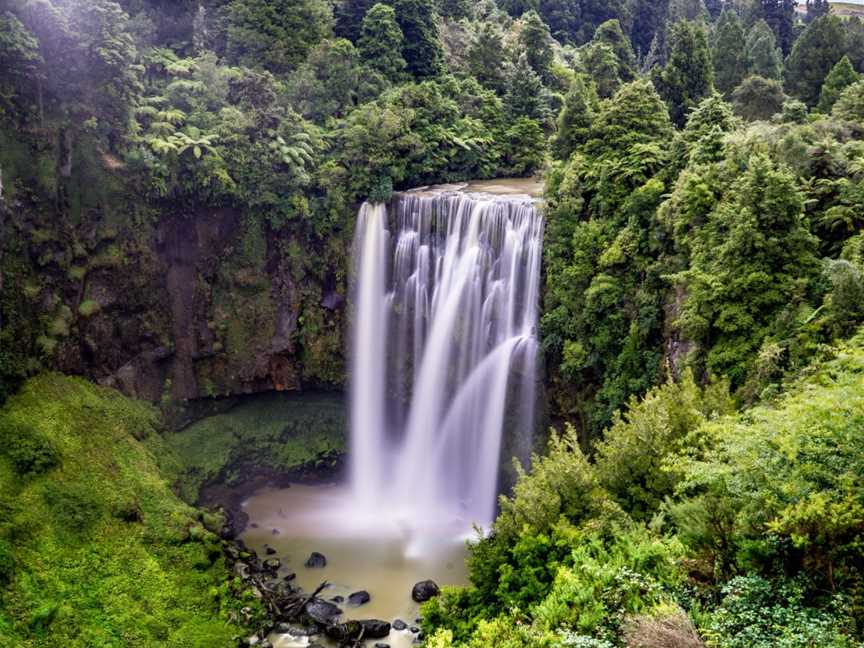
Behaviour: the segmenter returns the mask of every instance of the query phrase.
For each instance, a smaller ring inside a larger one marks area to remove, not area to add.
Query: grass
[[[182,431],[168,435],[165,442],[179,461],[174,467],[174,477],[182,497],[189,502],[197,501],[201,484],[220,476],[229,484],[242,479],[242,464],[252,464],[287,471],[325,459],[344,450],[345,442],[346,418],[341,396],[325,394],[302,395],[281,393],[272,393],[249,398],[228,412],[203,419]]]
[[[233,646],[244,630],[227,619],[228,611],[241,605],[228,591],[229,576],[224,565],[219,539],[202,526],[200,513],[180,500],[160,471],[156,456],[168,460],[172,454],[157,432],[159,421],[155,408],[79,379],[50,374],[30,379],[0,412],[0,647],[70,646]]]

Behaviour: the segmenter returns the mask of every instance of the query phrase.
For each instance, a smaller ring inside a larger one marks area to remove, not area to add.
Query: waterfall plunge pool
[[[244,502],[243,509],[250,519],[241,539],[262,558],[275,557],[281,560],[280,576],[296,573],[295,583],[305,592],[312,592],[325,580],[332,585],[319,594],[324,600],[345,599],[337,604],[343,610],[345,619],[380,619],[391,623],[398,619],[407,623],[408,629],[401,631],[391,629],[390,638],[367,641],[369,647],[386,642],[393,648],[408,648],[416,636],[409,628],[418,626],[419,605],[412,600],[411,591],[415,583],[430,579],[440,586],[467,585],[465,530],[436,524],[417,532],[423,534],[419,552],[417,540],[408,529],[388,514],[386,502],[382,502],[380,518],[358,517],[353,509],[348,488],[340,485],[297,485],[285,488],[266,488],[257,492]],[[296,648],[317,643],[323,646],[336,646],[321,635],[311,638],[294,638],[289,635],[272,635],[273,648]],[[324,568],[308,568],[303,565],[313,551],[326,556],[327,564]],[[370,602],[355,607],[347,603],[349,595],[362,590],[369,592]],[[267,556],[268,547],[277,553]]]

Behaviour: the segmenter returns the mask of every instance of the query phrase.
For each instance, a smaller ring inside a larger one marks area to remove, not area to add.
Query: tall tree
[[[860,80],[860,76],[854,69],[848,57],[844,55],[832,69],[826,78],[821,90],[819,103],[817,109],[824,114],[830,114],[836,102],[846,88]]]
[[[431,0],[394,0],[393,4],[397,22],[404,36],[403,56],[406,62],[408,71],[417,78],[426,78],[438,75],[443,71],[443,51],[438,32],[434,6]]]
[[[604,43],[610,46],[615,54],[618,64],[618,75],[622,81],[627,82],[632,81],[636,74],[636,62],[631,43],[622,30],[619,19],[613,19],[603,23],[598,27],[592,40],[593,42]]]
[[[402,53],[404,42],[403,34],[396,21],[395,12],[392,7],[380,3],[373,6],[367,13],[363,21],[360,36],[358,40],[358,50],[362,61],[369,67],[378,71],[386,78],[392,82],[397,81],[403,73],[406,66]]]
[[[746,168],[723,193],[704,225],[687,234],[692,252],[691,269],[680,275],[688,289],[681,320],[688,336],[707,351],[707,368],[718,375],[729,376],[734,386],[740,386],[748,374],[763,340],[780,312],[789,307],[804,279],[813,275],[818,268],[815,237],[810,234],[803,212],[804,203],[794,174],[761,153],[750,157]]]
[[[708,16],[707,10],[703,0],[670,0],[667,16],[667,24],[673,24],[682,20],[693,21],[705,20]]]
[[[514,120],[520,117],[526,117],[545,124],[550,118],[549,94],[538,75],[528,63],[526,54],[523,53],[509,74],[507,92],[504,98],[504,107],[510,119]]]
[[[846,54],[848,55],[853,66],[857,70],[864,70],[864,22],[858,16],[854,16],[845,23],[847,33],[846,44]]]
[[[553,61],[552,40],[549,29],[540,17],[535,11],[530,11],[523,16],[524,24],[520,36],[520,42],[524,49],[528,63],[544,82],[548,83],[552,80],[551,66]]]
[[[806,18],[807,22],[811,22],[816,19],[830,12],[830,5],[828,0],[806,0]]]
[[[681,21],[673,25],[670,34],[670,51],[666,66],[659,70],[655,68],[655,84],[660,94],[667,103],[672,120],[678,125],[683,125],[690,110],[713,91],[713,66],[703,23]]]
[[[496,22],[486,21],[480,27],[469,47],[467,53],[467,66],[469,71],[481,84],[502,96],[506,91],[507,81],[507,68],[501,61],[508,59],[503,39],[503,34]]]
[[[564,105],[557,122],[557,132],[552,142],[552,152],[557,159],[566,160],[587,140],[593,119],[597,98],[593,91],[592,85],[582,75],[578,74],[564,100]]]
[[[585,71],[593,81],[598,95],[602,98],[609,98],[616,93],[621,85],[622,80],[619,73],[619,62],[612,48],[608,44],[600,42],[593,42],[580,49],[580,61]]]
[[[716,88],[723,94],[727,94],[740,84],[747,71],[748,66],[747,51],[741,46],[745,41],[744,29],[739,17],[734,11],[726,10],[721,14],[716,30],[713,58]]]
[[[379,0],[343,0],[336,4],[334,11],[334,32],[336,36],[350,40],[356,43],[360,36],[363,20],[367,13]]]
[[[842,20],[835,15],[826,15],[810,23],[795,43],[791,53],[786,62],[786,90],[812,107],[818,103],[823,82],[833,67],[844,56],[846,33]]]
[[[332,16],[328,3],[324,0],[233,0],[227,7],[228,24],[227,37],[228,57],[233,61],[249,67],[263,67],[275,73],[282,73],[292,70],[304,61],[309,51],[328,34],[331,28]]]
[[[788,54],[791,50],[796,36],[795,30],[796,10],[797,0],[759,0],[760,17],[765,20],[774,33],[778,44],[784,54]]]
[[[766,78],[778,80],[782,78],[782,54],[776,43],[774,33],[765,21],[760,19],[752,25],[748,32],[745,47],[748,64],[747,72]]]

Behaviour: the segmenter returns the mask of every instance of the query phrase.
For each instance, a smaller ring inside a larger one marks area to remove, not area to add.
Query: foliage
[[[402,53],[404,37],[396,21],[395,13],[391,7],[378,3],[371,8],[363,20],[358,44],[358,48],[361,59],[371,68],[376,70],[386,78],[392,82],[398,81],[406,66]]]
[[[418,79],[435,76],[443,71],[443,55],[434,18],[434,8],[432,0],[394,0],[393,4],[397,22],[404,36],[403,57],[406,62],[408,72]]]
[[[228,24],[227,33],[227,50],[232,61],[250,67],[263,67],[274,73],[283,73],[291,70],[302,62],[311,48],[327,35],[332,17],[327,3],[321,0],[282,0],[275,2],[268,0],[235,0],[226,6]]]
[[[783,58],[782,53],[776,42],[774,33],[764,20],[758,20],[750,29],[747,35],[745,47],[750,72],[768,79],[780,80],[783,74]]]
[[[256,611],[259,604],[234,598],[217,536],[203,528],[196,511],[179,501],[158,469],[154,453],[168,457],[157,433],[157,417],[153,408],[77,379],[51,374],[30,380],[0,413],[0,511],[0,578],[5,582],[0,601],[4,639],[15,645],[47,646],[59,641],[71,645],[229,645],[244,628],[228,618],[246,604]],[[31,449],[26,480],[16,474],[26,448]],[[40,457],[40,470],[33,470],[35,457]]]
[[[649,391],[641,401],[632,396],[625,413],[618,412],[595,450],[596,471],[601,484],[627,512],[637,519],[647,520],[656,513],[665,499],[673,494],[676,484],[676,475],[662,469],[667,459],[685,451],[689,435],[702,424],[716,417],[732,412],[733,404],[728,395],[728,385],[720,383],[702,389],[696,384],[691,371],[686,371],[677,382],[670,381]]]
[[[827,114],[830,113],[833,107],[845,89],[859,80],[860,76],[855,71],[848,57],[845,54],[834,66],[826,77],[822,86],[819,103],[817,107],[819,111]]]
[[[716,86],[721,93],[727,94],[733,90],[743,79],[748,67],[747,50],[742,48],[742,43],[745,39],[745,32],[740,19],[735,12],[727,9],[722,14],[716,28],[714,47],[712,56]]]
[[[744,79],[740,85],[734,89],[730,97],[736,114],[747,121],[768,120],[774,115],[781,112],[787,99],[780,81],[752,75]]]
[[[673,25],[669,38],[669,57],[666,66],[654,75],[655,84],[659,93],[667,103],[672,121],[680,126],[684,124],[687,114],[701,99],[713,92],[714,72],[704,26],[700,23],[681,21]]]
[[[829,14],[818,19],[809,24],[797,40],[786,62],[786,85],[789,93],[805,102],[808,106],[813,107],[819,102],[822,83],[831,70],[844,55],[846,35],[841,18]]]

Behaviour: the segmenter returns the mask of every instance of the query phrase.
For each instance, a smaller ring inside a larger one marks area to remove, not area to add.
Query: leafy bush
[[[755,575],[735,577],[722,588],[723,599],[717,611],[712,614],[705,630],[709,645],[725,648],[807,648],[815,646],[822,648],[851,648],[857,644],[842,633],[850,619],[843,619],[842,599],[835,599],[830,609],[818,609],[807,607],[805,603],[806,587],[799,581],[782,579],[771,581]]]
[[[60,456],[52,441],[40,433],[37,428],[29,424],[13,420],[9,417],[0,415],[0,450],[8,456],[17,472],[23,476],[33,476],[45,473],[59,463]]]

